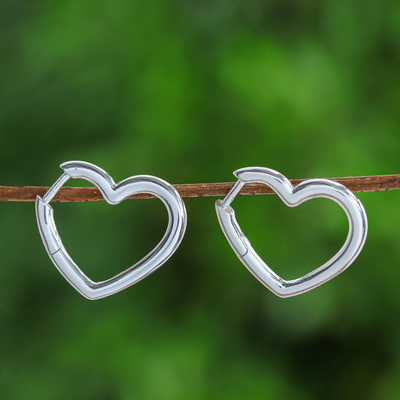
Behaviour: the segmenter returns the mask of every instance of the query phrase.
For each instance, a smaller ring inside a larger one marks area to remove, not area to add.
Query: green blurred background
[[[292,179],[400,173],[400,5],[398,1],[222,0],[138,1],[4,0],[0,1],[0,174],[2,186],[51,185],[61,174],[59,163],[79,159],[97,164],[118,181],[137,174],[152,174],[173,183],[233,182],[232,171],[243,166],[272,167]],[[43,247],[37,230],[33,203],[0,203],[1,288],[0,293],[0,397],[4,399],[162,400],[173,399],[400,399],[400,191],[359,194],[369,216],[370,232],[362,254],[344,274],[310,292],[291,299],[279,299],[259,283],[236,258],[219,227],[214,208],[215,198],[187,198],[188,226],[184,240],[172,258],[155,273],[129,289],[100,301],[88,301],[76,292],[54,268]],[[165,207],[157,200],[131,200],[114,207],[104,203],[54,204],[59,231],[68,250],[80,267],[94,280],[106,279],[135,263],[160,241],[167,224]],[[347,219],[336,203],[316,199],[295,209],[286,208],[276,196],[238,197],[233,204],[242,228],[265,261],[286,279],[293,279],[321,265],[340,248],[347,234]],[[82,181],[69,181],[70,185],[88,185]]]

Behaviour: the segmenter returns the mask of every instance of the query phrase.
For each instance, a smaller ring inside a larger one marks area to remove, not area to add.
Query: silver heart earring
[[[258,280],[279,297],[290,297],[303,293],[323,284],[348,268],[361,251],[366,239],[368,227],[366,212],[360,200],[349,190],[344,186],[336,182],[324,179],[310,179],[294,187],[287,178],[278,172],[271,169],[259,167],[250,167],[237,170],[233,174],[239,179],[224,200],[216,200],[216,210],[219,222],[224,233],[232,248],[241,261]],[[323,265],[310,273],[298,279],[287,281],[280,277],[264,263],[255,251],[246,237],[241,230],[236,220],[234,211],[230,206],[232,201],[246,183],[264,183],[273,189],[287,206],[294,207],[312,198],[327,198],[337,202],[344,210],[349,220],[349,231],[345,243],[335,256]]]
[[[79,161],[74,161],[61,164],[64,173],[42,198],[38,196],[36,202],[36,213],[39,230],[45,247],[53,263],[68,282],[80,293],[88,299],[97,299],[105,297],[120,291],[136,283],[153,272],[169,259],[179,245],[183,238],[187,222],[187,216],[185,206],[179,194],[171,184],[157,177],[145,175],[134,176],[115,184],[113,180],[105,171],[90,163]],[[145,193],[153,195],[159,198],[167,208],[169,219],[168,227],[164,236],[160,242],[148,255],[128,269],[112,278],[102,282],[94,282],[87,277],[74,262],[63,245],[56,228],[53,209],[49,204],[59,190],[70,178],[77,178],[89,181],[98,188],[107,202],[113,205],[118,204],[133,194]]]

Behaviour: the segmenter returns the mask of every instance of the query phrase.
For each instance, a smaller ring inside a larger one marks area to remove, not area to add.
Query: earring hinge
[[[221,205],[222,208],[225,209],[229,206],[236,196],[241,190],[245,185],[245,182],[238,180],[224,199]]]
[[[46,193],[43,197],[45,204],[48,204],[52,200],[59,190],[70,178],[69,174],[63,173],[60,177],[52,186]]]

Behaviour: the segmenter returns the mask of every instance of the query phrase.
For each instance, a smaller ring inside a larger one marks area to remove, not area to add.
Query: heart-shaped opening
[[[164,204],[158,199],[127,199],[117,205],[111,205],[104,201],[99,201],[87,203],[53,203],[52,206],[57,214],[57,228],[64,245],[70,255],[85,275],[95,282],[104,281],[124,271],[140,260],[155,248],[164,235],[168,224],[168,215]]]
[[[265,196],[237,196],[232,205],[235,210],[236,218],[241,228],[257,253],[271,269],[285,280],[297,279],[311,272],[323,264],[335,255],[343,245],[347,237],[349,224],[345,212],[337,203],[325,198],[317,198],[309,200],[296,207],[287,207],[277,195],[269,195]]]

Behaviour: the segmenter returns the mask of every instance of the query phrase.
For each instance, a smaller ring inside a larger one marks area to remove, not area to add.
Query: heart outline
[[[43,197],[37,196],[36,203],[36,213],[39,230],[44,245],[53,263],[66,280],[80,293],[85,297],[92,300],[102,298],[118,292],[136,283],[152,273],[168,260],[176,250],[183,238],[186,229],[187,221],[186,209],[183,201],[179,194],[173,186],[160,178],[148,175],[133,176],[116,184],[109,174],[100,168],[93,164],[81,161],[72,161],[59,165],[65,172]],[[60,188],[69,178],[87,180],[98,188],[106,201],[110,204],[115,205],[123,201],[128,197],[135,194],[144,193],[151,194],[159,198],[167,208],[169,219],[167,228],[163,237],[154,249],[143,258],[129,268],[109,279],[101,282],[94,282],[86,276],[69,255],[62,243],[55,224],[53,208],[48,204]]]
[[[272,169],[261,167],[247,167],[233,171],[238,181],[224,200],[217,200],[215,205],[218,219],[223,232],[235,253],[248,270],[265,286],[279,297],[289,297],[301,294],[317,287],[328,281],[342,272],[349,267],[361,251],[366,239],[368,228],[367,216],[361,201],[345,186],[333,181],[325,179],[312,179],[305,181],[294,187],[284,175]],[[339,251],[327,262],[309,273],[297,279],[286,281],[277,274],[259,257],[237,222],[233,208],[229,205],[240,190],[247,183],[264,183],[276,192],[283,202],[290,207],[295,207],[312,198],[327,198],[339,204],[345,212],[349,222],[349,231],[345,242]]]

